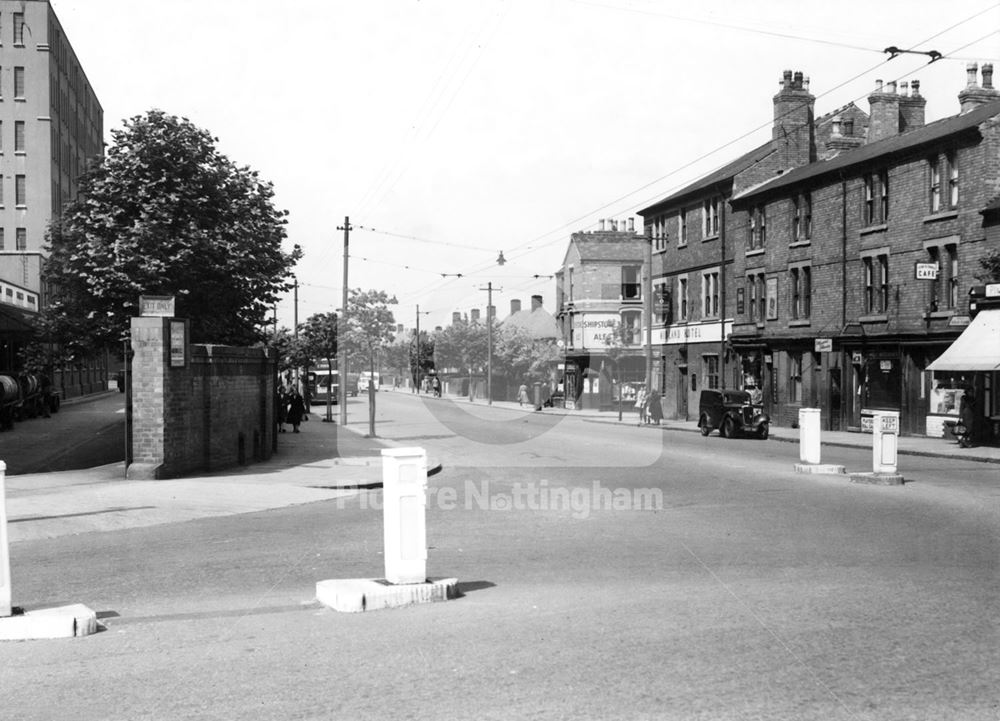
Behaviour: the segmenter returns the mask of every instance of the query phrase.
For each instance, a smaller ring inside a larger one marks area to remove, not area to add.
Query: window
[[[807,192],[797,197],[793,198],[793,225],[792,234],[793,242],[807,242],[811,237],[812,209],[811,194]]]
[[[15,237],[16,245],[16,250],[22,251],[27,249],[26,230],[25,228],[16,228],[16,239]]]
[[[622,266],[622,272],[621,295],[622,300],[636,300],[641,298],[641,284],[640,280],[641,266]]]
[[[688,280],[686,276],[683,276],[678,279],[678,301],[679,321],[688,321]]]
[[[766,244],[766,214],[764,205],[759,205],[754,207],[750,210],[749,227],[750,236],[749,239],[749,246],[751,250],[763,249]]]
[[[670,289],[666,283],[661,282],[656,285],[656,292],[654,300],[656,304],[654,311],[658,316],[659,323],[666,325],[672,322],[672,313]]]
[[[22,174],[15,175],[15,204],[18,206],[26,206],[26,176]]]
[[[686,246],[688,242],[687,215],[687,208],[681,208],[679,215],[679,233],[678,246]]]
[[[667,220],[667,216],[659,216],[654,218],[651,226],[651,230],[654,247],[654,251],[665,251],[668,241]]]
[[[26,149],[25,146],[25,121],[15,121],[15,137],[14,144],[15,153],[24,153]]]
[[[25,87],[25,76],[24,67],[17,66],[19,67],[14,67],[14,95],[15,99],[24,99]]]
[[[864,224],[869,225],[885,223],[888,219],[889,209],[889,188],[888,171],[884,169],[875,173],[866,174],[863,179],[865,196],[864,209]]]
[[[704,384],[704,388],[715,389],[719,388],[719,357],[716,355],[702,355],[705,377]]]
[[[789,377],[788,390],[790,403],[801,403],[802,399],[802,353],[788,353],[789,367]]]
[[[703,295],[702,318],[715,318],[719,316],[719,271],[707,272],[702,274],[703,286]]]
[[[5,249],[5,245],[4,228],[0,226],[0,251],[6,250]]]
[[[707,238],[719,235],[719,200],[716,196],[705,200],[703,205],[704,237]]]
[[[930,160],[929,189],[930,213],[939,212],[941,207],[940,169],[936,158]]]
[[[954,152],[945,155],[945,163],[948,170],[948,196],[949,208],[956,208],[958,205],[959,179],[959,170],[956,156]]]
[[[641,344],[641,313],[638,311],[626,311],[621,314],[621,322],[623,330],[622,337],[623,342],[628,345],[632,345]]]
[[[24,25],[24,13],[13,13],[13,41],[15,45],[23,45],[24,41],[23,35]]]
[[[888,275],[888,254],[878,254],[863,257],[864,273],[864,286],[865,290],[864,303],[864,312],[869,315],[876,314],[885,314],[888,309],[889,290]]]
[[[938,273],[936,279],[929,281],[929,300],[928,311],[933,312],[944,310],[953,309],[958,305],[959,295],[958,260],[956,244],[927,246],[928,257],[931,263],[938,264]]]
[[[810,318],[811,310],[811,267],[807,265],[790,268],[791,292],[791,309],[792,319],[801,320]]]

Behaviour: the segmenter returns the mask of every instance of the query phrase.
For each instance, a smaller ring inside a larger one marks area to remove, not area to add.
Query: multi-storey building
[[[601,221],[599,231],[572,233],[561,269],[556,272],[556,317],[561,329],[565,350],[564,389],[567,408],[609,408],[621,398],[623,403],[634,399],[634,389],[645,380],[646,366],[643,333],[643,268],[647,261],[648,240],[634,230],[634,219]]]
[[[0,301],[0,316],[6,316],[6,323],[0,323],[0,368],[10,368],[26,335],[22,321],[45,305],[45,291],[41,278],[41,261],[48,223],[59,216],[64,203],[76,197],[78,179],[91,161],[103,154],[103,110],[48,0],[0,0],[0,281],[4,289]],[[18,325],[10,320],[10,305],[18,305]]]
[[[890,83],[872,93],[869,129],[863,145],[841,150],[828,159],[804,164],[737,192],[732,201],[735,223],[740,230],[731,283],[737,296],[732,343],[741,370],[762,382],[769,409],[779,424],[793,424],[801,406],[821,407],[826,428],[867,429],[873,409],[899,410],[903,433],[943,435],[945,422],[958,414],[957,398],[968,384],[976,387],[977,415],[984,421],[997,413],[996,375],[950,370],[936,373],[928,368],[970,322],[968,295],[988,246],[984,217],[1000,191],[1000,94],[992,86],[992,66],[987,64],[978,83],[978,68],[970,66],[967,86],[959,95],[961,113],[925,125],[923,97]],[[767,217],[767,240],[756,233]],[[839,143],[838,126],[829,141]]]
[[[832,148],[856,146],[862,140],[869,117],[852,103],[818,119],[813,119],[813,97],[809,91],[809,81],[800,73],[785,72],[779,92],[773,97],[774,119],[771,139],[667,197],[639,211],[653,245],[653,285],[657,300],[653,313],[654,383],[663,395],[663,411],[670,417],[686,419],[697,411],[698,394],[702,388],[744,387],[749,382],[740,365],[734,362],[729,345],[734,319],[745,312],[747,299],[741,285],[733,282],[736,258],[744,253],[751,256],[763,253],[772,219],[759,212],[750,217],[734,216],[728,207],[735,191],[789,169],[810,164],[834,151],[817,151],[817,138]],[[803,223],[799,233],[809,233],[808,205],[798,208]],[[756,313],[758,294],[754,287],[750,299]]]

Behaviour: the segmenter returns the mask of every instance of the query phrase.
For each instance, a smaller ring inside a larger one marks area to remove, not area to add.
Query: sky
[[[275,309],[280,326],[341,307],[345,218],[350,218],[348,287],[384,290],[396,297],[396,322],[423,329],[448,324],[453,313],[485,308],[490,284],[499,319],[506,317],[513,299],[528,307],[533,294],[554,312],[555,280],[572,232],[595,230],[602,218],[627,219],[641,209],[769,139],[778,82],[786,68],[809,76],[818,116],[853,101],[866,111],[876,80],[921,81],[928,122],[957,113],[969,61],[1000,63],[1000,2],[988,0],[837,0],[718,0],[702,3],[667,0],[297,0],[50,0],[104,110],[106,142],[124,120],[155,108],[189,119],[218,138],[221,151],[274,183],[276,207],[288,210],[288,243],[302,246],[297,304],[291,292]],[[887,47],[944,54],[934,63],[918,52],[889,56]]]

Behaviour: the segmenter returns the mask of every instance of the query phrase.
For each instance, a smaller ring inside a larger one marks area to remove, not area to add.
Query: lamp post
[[[425,311],[422,313],[419,309],[419,303],[416,307],[415,351],[415,359],[416,375],[414,387],[415,392],[419,393],[421,369],[420,340],[420,326],[419,319],[421,314],[428,315],[430,311]]]
[[[486,315],[487,333],[487,397],[488,405],[492,405],[492,374],[493,338],[492,317],[493,313],[492,294],[494,289],[490,280],[485,288],[479,288],[488,292],[488,298]],[[502,252],[498,262],[499,263],[502,258]],[[497,288],[498,291],[502,291],[502,288]]]

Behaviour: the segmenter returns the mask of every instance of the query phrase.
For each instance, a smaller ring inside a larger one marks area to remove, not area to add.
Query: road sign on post
[[[12,598],[9,557],[9,548],[7,526],[6,497],[6,466],[5,462],[0,461],[0,617],[9,617],[12,612]]]
[[[427,582],[426,569],[427,550],[426,543],[427,464],[426,452],[422,447],[382,449],[381,453],[383,460],[383,487],[384,555],[386,579],[391,584],[408,584],[423,583]]]

